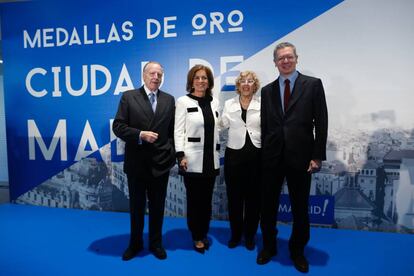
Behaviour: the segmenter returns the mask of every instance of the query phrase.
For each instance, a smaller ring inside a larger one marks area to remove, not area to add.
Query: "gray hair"
[[[292,43],[288,42],[284,42],[277,44],[274,50],[273,55],[275,62],[277,59],[277,51],[281,49],[287,48],[288,47],[292,48],[294,53],[295,57],[299,57],[297,55],[296,48]]]
[[[161,67],[162,71],[164,71],[163,67],[159,62],[155,61],[150,61],[146,63],[143,68],[143,72],[144,74],[149,64],[157,64]]]

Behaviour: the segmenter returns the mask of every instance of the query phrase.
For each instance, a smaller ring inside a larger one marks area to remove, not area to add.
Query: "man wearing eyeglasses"
[[[257,257],[257,264],[266,264],[277,254],[276,223],[279,204],[279,199],[283,183],[286,179],[292,210],[293,220],[292,231],[289,241],[290,258],[298,271],[306,273],[309,269],[309,265],[304,253],[304,249],[310,238],[310,228],[308,212],[308,205],[311,182],[311,174],[320,170],[322,161],[326,159],[326,149],[328,122],[328,115],[323,85],[320,79],[304,75],[296,70],[298,58],[295,46],[287,41],[277,45],[274,50],[274,62],[280,74],[276,80],[264,87],[261,92],[261,114],[263,181],[263,200],[261,214],[261,227],[263,238],[263,248]]]

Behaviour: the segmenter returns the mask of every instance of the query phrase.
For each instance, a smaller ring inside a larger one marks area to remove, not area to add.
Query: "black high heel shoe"
[[[201,241],[205,244],[204,245],[205,250],[209,250],[210,244],[210,242],[208,238],[205,238]]]
[[[232,249],[236,247],[240,244],[240,240],[238,240],[231,238],[228,242],[228,248]]]
[[[193,243],[193,247],[195,251],[201,254],[204,254],[205,252],[205,243],[204,245],[203,241],[194,241]],[[198,246],[200,242],[201,243],[203,244],[203,247],[199,247],[195,246],[198,244]]]
[[[245,240],[245,246],[247,250],[251,251],[255,249],[256,243],[255,245],[255,240],[253,239],[249,239],[251,238]]]

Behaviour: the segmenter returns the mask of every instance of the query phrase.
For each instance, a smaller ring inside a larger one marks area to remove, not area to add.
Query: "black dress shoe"
[[[294,266],[299,272],[306,273],[309,271],[309,266],[308,262],[304,256],[303,255],[299,255],[294,257],[292,255],[291,258],[293,262]]]
[[[241,240],[230,239],[228,242],[228,248],[232,249],[233,248],[237,247],[239,245],[240,241]]]
[[[245,242],[245,246],[247,250],[251,251],[255,249],[255,243],[254,239],[246,239]]]
[[[163,260],[167,258],[167,254],[164,248],[162,247],[152,247],[154,248],[150,248],[150,250],[155,257],[161,260]]]
[[[122,260],[126,261],[130,260],[136,256],[143,248],[144,247],[140,246],[135,247],[129,246],[123,254],[122,256]]]
[[[271,259],[271,258],[277,254],[276,250],[269,250],[263,249],[258,255],[256,260],[257,264],[262,265],[268,263]]]

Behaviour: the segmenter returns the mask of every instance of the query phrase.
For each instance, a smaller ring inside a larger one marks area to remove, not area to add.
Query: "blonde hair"
[[[255,72],[247,70],[247,71],[240,72],[239,76],[237,77],[235,83],[236,87],[236,91],[239,95],[240,93],[240,81],[245,78],[249,76],[251,76],[255,82],[254,85],[253,94],[257,92],[260,86],[260,82]]]

